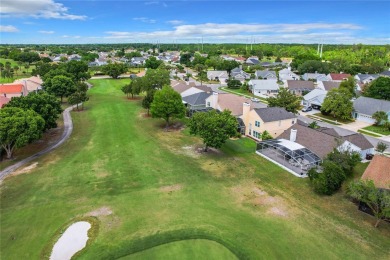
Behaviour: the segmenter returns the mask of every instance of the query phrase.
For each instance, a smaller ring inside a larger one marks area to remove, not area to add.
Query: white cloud
[[[29,16],[37,18],[55,19],[78,20],[85,20],[87,17],[83,15],[74,15],[68,13],[68,8],[63,5],[64,4],[54,2],[54,0],[2,0],[0,13],[1,13],[3,17],[10,17],[14,16],[18,17],[23,16]]]
[[[56,33],[53,31],[49,31],[42,30],[38,31],[39,33],[44,34],[52,34]]]
[[[10,25],[0,25],[0,32],[16,32],[20,31],[14,26]]]
[[[156,23],[156,20],[147,18],[148,17],[137,17],[132,19],[136,21],[141,21],[141,22],[153,24]]]
[[[149,1],[144,3],[146,5],[157,5],[160,3],[157,1]]]
[[[166,22],[169,24],[174,25],[179,25],[184,23],[184,21],[180,20],[171,20]]]

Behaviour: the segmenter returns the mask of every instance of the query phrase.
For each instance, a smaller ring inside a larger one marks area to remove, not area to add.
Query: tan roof
[[[182,93],[187,90],[191,88],[191,87],[195,87],[195,82],[190,82],[187,86],[186,82],[182,82],[176,81],[177,82],[172,82],[171,85],[174,90],[179,93]]]
[[[288,89],[292,90],[295,89],[309,89],[311,90],[315,88],[314,86],[314,82],[310,81],[298,80],[287,80],[287,85]]]
[[[390,189],[390,158],[382,155],[375,155],[369,165],[366,169],[361,178],[361,179],[366,180],[372,180],[377,188]]]
[[[196,87],[196,88],[208,93],[212,92],[212,89],[209,87],[205,85],[200,86],[200,85],[194,87]]]
[[[339,87],[341,83],[340,82],[328,81],[323,81],[322,83],[326,91],[329,91],[334,88],[338,88]]]
[[[250,101],[250,99],[232,94],[228,93],[219,93],[218,96],[218,104],[221,111],[225,110],[226,109],[231,111],[233,116],[237,116],[242,115],[243,111],[243,103],[246,102],[252,105],[252,101]]]

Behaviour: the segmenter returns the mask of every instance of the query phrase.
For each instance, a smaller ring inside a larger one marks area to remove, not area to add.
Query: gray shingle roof
[[[297,116],[290,112],[287,112],[284,108],[276,107],[269,107],[265,108],[262,108],[254,109],[255,111],[264,122],[270,122],[288,119],[292,119],[297,117]]]
[[[287,80],[287,86],[289,90],[313,90],[314,88],[314,82],[310,81],[298,80]]]
[[[361,96],[355,100],[353,104],[354,108],[355,111],[362,114],[369,115],[371,116],[373,114],[377,111],[381,111],[390,112],[390,101],[383,100],[365,97]]]
[[[198,93],[184,97],[183,96],[182,100],[189,104],[193,106],[204,105],[206,104],[206,102],[205,100],[212,94],[204,92],[199,92],[201,93]]]

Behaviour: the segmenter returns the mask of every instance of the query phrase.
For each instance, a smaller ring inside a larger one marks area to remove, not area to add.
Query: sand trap
[[[73,224],[67,229],[56,243],[53,248],[52,253],[49,260],[70,260],[73,255],[85,247],[88,239],[88,231],[91,227],[90,223],[85,221],[81,221]]]

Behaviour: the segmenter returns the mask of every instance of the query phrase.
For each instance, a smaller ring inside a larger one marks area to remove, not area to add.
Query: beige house
[[[43,80],[38,76],[33,76],[29,78],[25,78],[19,79],[14,81],[15,84],[23,84],[28,93],[38,91],[42,89]]]
[[[213,92],[213,94],[206,99],[206,107],[210,107],[217,110],[222,111],[226,109],[227,110],[231,111],[231,115],[238,117],[242,115],[243,113],[243,103],[246,102],[249,104],[252,104],[252,100],[251,102],[250,99],[240,96],[234,95],[236,94],[225,93],[221,93]]]
[[[241,117],[245,125],[245,135],[249,136],[257,140],[261,140],[261,135],[265,130],[274,138],[278,136],[297,122],[297,116],[291,112],[287,112],[284,108],[275,107],[259,108],[251,109],[250,103],[243,103],[243,113]]]

